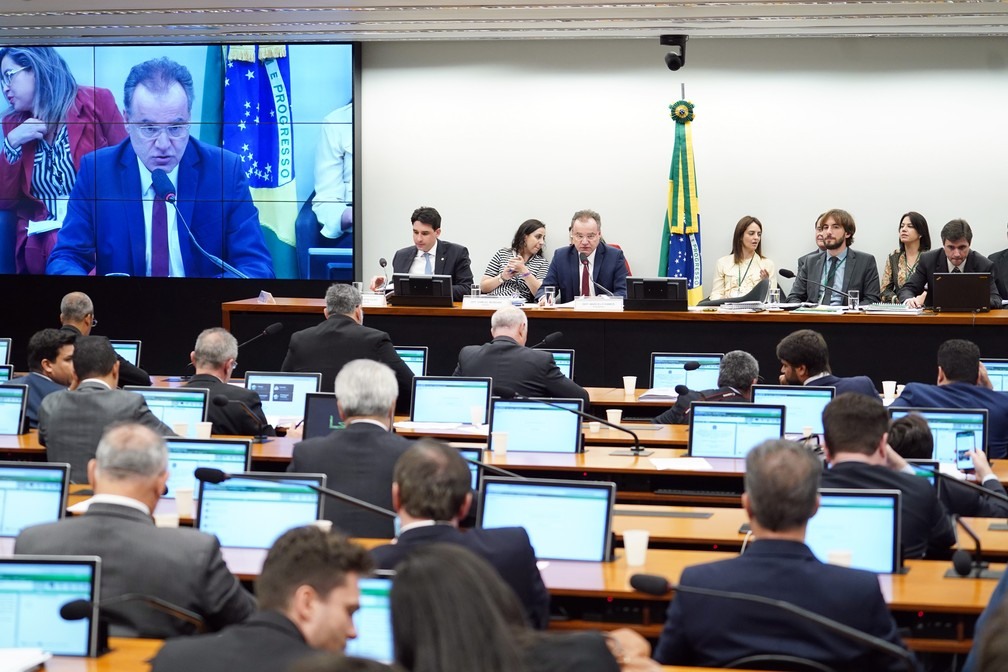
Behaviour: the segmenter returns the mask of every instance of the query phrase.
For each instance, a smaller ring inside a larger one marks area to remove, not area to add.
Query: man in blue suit
[[[831,373],[827,343],[821,334],[812,330],[805,329],[791,333],[779,342],[776,349],[776,354],[781,363],[781,373],[779,381],[781,385],[801,385],[835,387],[837,395],[852,392],[878,399],[878,393],[868,376],[838,377]]]
[[[28,343],[28,374],[13,380],[12,383],[27,386],[28,390],[26,417],[31,428],[37,428],[40,407],[44,398],[51,393],[67,390],[73,381],[73,357],[76,334],[61,330],[47,328],[33,334]]]
[[[194,91],[192,77],[186,68],[163,57],[133,66],[124,86],[124,114],[130,139],[83,157],[67,213],[45,272],[54,275],[110,275],[177,277],[237,277],[274,278],[272,259],[266,247],[258,217],[238,155],[190,138],[189,127]],[[164,171],[170,184],[168,189],[154,188],[154,171]],[[177,185],[177,211],[165,202],[170,185]]]
[[[807,449],[787,440],[769,440],[756,447],[746,457],[745,491],[741,498],[755,539],[742,556],[684,569],[679,582],[681,586],[728,591],[784,601],[905,649],[873,573],[821,563],[804,542],[807,523],[819,506],[820,461]],[[905,658],[883,654],[861,643],[837,635],[817,623],[775,607],[734,598],[695,594],[679,589],[669,606],[665,624],[653,656],[662,664],[719,667],[748,656],[760,654],[790,655],[818,662],[836,669],[907,670],[908,651]]]
[[[599,213],[589,210],[580,210],[573,215],[570,231],[572,244],[555,252],[544,280],[536,296],[542,299],[546,286],[556,287],[559,293],[559,301],[570,302],[577,296],[593,296],[610,292],[617,296],[626,297],[626,263],[623,253],[620,249],[606,245],[601,239],[601,219]]]

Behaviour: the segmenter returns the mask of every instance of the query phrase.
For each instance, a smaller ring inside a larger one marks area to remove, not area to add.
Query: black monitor
[[[667,277],[649,278],[627,277],[627,297],[624,301],[624,309],[633,310],[687,311],[688,307],[687,282],[685,278],[677,277]]]
[[[393,305],[412,306],[445,307],[452,307],[452,279],[450,275],[413,275],[395,273],[392,278],[394,293],[388,298]]]

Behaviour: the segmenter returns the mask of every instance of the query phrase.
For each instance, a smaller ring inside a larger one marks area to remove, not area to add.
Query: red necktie
[[[164,199],[156,197],[154,198],[152,212],[151,266],[151,277],[169,277],[168,231],[166,205]]]
[[[581,282],[581,296],[591,296],[591,280],[589,272],[589,263],[587,259],[583,262],[583,266]]]

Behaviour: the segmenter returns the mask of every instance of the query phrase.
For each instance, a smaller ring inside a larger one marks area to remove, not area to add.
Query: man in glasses
[[[124,85],[124,115],[129,135],[128,140],[84,157],[70,198],[68,212],[47,266],[47,274],[64,275],[114,275],[166,277],[239,277],[274,278],[272,262],[238,155],[200,142],[189,135],[194,88],[188,69],[164,57],[133,66]],[[177,192],[177,208],[165,200],[174,201]]]
[[[559,294],[559,301],[568,302],[579,296],[591,296],[609,294],[626,297],[626,282],[627,272],[626,263],[622,250],[608,245],[602,241],[601,218],[598,213],[590,210],[580,210],[573,215],[570,230],[572,245],[556,250],[545,278],[537,294],[537,298],[543,298],[546,287],[555,287]]]

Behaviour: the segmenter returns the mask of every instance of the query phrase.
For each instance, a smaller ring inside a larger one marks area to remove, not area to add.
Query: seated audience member
[[[701,391],[693,391],[678,395],[675,405],[652,420],[660,424],[689,424],[690,404],[695,401],[728,401],[735,402],[751,400],[751,389],[759,377],[759,364],[752,355],[739,349],[725,354],[720,363],[718,378],[718,388]]]
[[[974,630],[973,645],[960,672],[982,672],[1003,670],[1008,663],[1008,600],[1008,571],[1002,576],[992,594],[988,604],[977,620]]]
[[[176,639],[167,642],[152,661],[152,672],[232,672],[278,672],[287,670],[296,661],[317,655],[319,651],[342,653],[348,640],[357,637],[352,618],[360,603],[358,579],[371,571],[372,563],[364,548],[338,535],[324,532],[312,525],[289,530],[276,540],[269,552],[255,586],[260,609],[244,622],[227,628],[218,634]]]
[[[907,384],[902,393],[891,404],[892,408],[910,407],[974,409],[988,409],[988,457],[1001,458],[1008,456],[1008,393],[993,390],[985,369],[980,362],[980,352],[978,346],[971,341],[960,339],[951,339],[940,344],[937,355],[938,375],[936,385],[913,382]]]
[[[452,297],[454,301],[462,301],[464,296],[469,294],[473,281],[470,258],[466,247],[440,239],[441,231],[441,216],[435,208],[422,206],[412,212],[411,219],[414,245],[397,250],[393,257],[392,265],[394,273],[417,275],[450,275],[452,279]],[[371,279],[370,288],[374,291],[384,286],[385,280],[384,276],[376,276]]]
[[[360,292],[350,284],[333,284],[326,290],[324,315],[326,319],[320,324],[292,334],[287,353],[282,365],[282,371],[305,372],[318,372],[322,374],[321,390],[331,392],[336,375],[345,364],[356,359],[370,359],[384,363],[394,370],[398,384],[398,411],[408,412],[411,397],[413,373],[396,352],[388,333],[362,325],[364,317]]]
[[[593,296],[607,293],[598,288],[598,284],[616,296],[626,297],[626,282],[627,272],[623,251],[602,241],[601,220],[599,213],[589,210],[580,210],[573,214],[570,230],[572,244],[555,251],[544,280],[535,297],[541,299],[544,295],[544,287],[554,286],[559,294],[558,301],[570,302],[577,296]]]
[[[944,552],[957,541],[948,513],[938,498],[934,489],[926,479],[899,471],[906,462],[891,463],[887,442],[888,416],[881,402],[861,395],[846,393],[838,396],[826,406],[823,415],[825,454],[830,467],[822,476],[822,488],[894,489],[901,491],[901,543],[903,558],[920,558],[928,554]]]
[[[921,254],[930,250],[931,242],[927,221],[920,213],[911,211],[903,215],[898,228],[899,246],[889,256],[884,267],[881,284],[882,288],[881,301],[887,303],[899,303],[898,294],[909,277],[915,270],[921,258]],[[924,296],[918,297],[923,300]]]
[[[783,385],[835,386],[837,395],[847,392],[854,392],[878,399],[878,394],[870,378],[866,376],[838,377],[831,373],[828,347],[824,338],[819,332],[803,329],[790,334],[779,342],[776,349],[776,354],[781,363],[781,374],[778,382]]]
[[[414,552],[398,566],[390,597],[396,661],[410,672],[444,672],[450,670],[468,670],[484,672],[605,672],[658,670],[657,665],[649,659],[650,648],[643,638],[626,628],[605,634],[592,631],[561,633],[539,633],[528,630],[521,607],[513,593],[485,560],[465,549],[451,544],[430,544]]]
[[[512,305],[496,310],[491,318],[492,342],[477,346],[466,346],[460,351],[458,364],[454,372],[454,376],[479,377],[491,377],[495,388],[505,389],[522,396],[569,398],[581,398],[586,410],[590,402],[589,393],[564,375],[557,366],[550,353],[527,348],[528,320],[523,310]]]
[[[63,297],[60,307],[60,313],[61,329],[77,336],[88,336],[97,322],[92,301],[87,295],[81,292],[71,292]],[[119,386],[131,385],[150,386],[152,382],[147,372],[129,362],[116,353],[117,359],[120,365]]]
[[[183,387],[208,389],[210,402],[206,418],[213,423],[212,434],[255,436],[261,433],[272,436],[276,431],[266,422],[259,393],[228,383],[237,365],[238,344],[234,336],[222,328],[210,328],[201,332],[190,355],[195,373]],[[219,406],[213,403],[214,397],[222,395],[235,403]],[[247,411],[240,404],[246,405]],[[255,418],[249,416],[250,411]]]
[[[73,382],[73,355],[76,336],[68,331],[46,328],[32,335],[28,344],[28,374],[10,381],[13,383],[27,386],[28,390],[26,417],[31,428],[37,428],[40,408],[43,399],[51,393],[67,390]]]
[[[904,648],[874,573],[821,563],[804,542],[808,520],[815,514],[819,504],[820,462],[808,449],[787,440],[769,440],[755,447],[746,457],[745,490],[741,498],[755,538],[744,554],[726,560],[685,568],[679,580],[680,586],[736,592],[784,601]],[[907,670],[905,661],[835,634],[816,623],[771,606],[724,597],[696,594],[679,589],[670,603],[663,630],[655,650],[655,659],[666,665],[728,666],[733,661],[757,654],[789,655],[817,662],[838,670]]]
[[[851,249],[856,228],[853,217],[845,210],[833,209],[824,214],[821,221],[825,254],[805,257],[805,262],[797,274],[788,297],[788,302],[809,302],[835,306],[846,305],[847,300],[844,294],[853,290],[860,291],[860,301],[865,304],[878,302],[880,298],[880,284],[875,258],[870,254]]]
[[[547,272],[548,266],[543,254],[546,232],[545,225],[537,219],[529,219],[522,223],[516,232],[510,248],[501,248],[489,262],[480,283],[481,292],[494,296],[509,296],[520,297],[527,303],[531,303]]]
[[[1008,299],[1008,247],[990,255],[990,260],[994,266],[994,270],[996,277],[996,285],[999,295],[1002,300]]]
[[[933,298],[931,290],[934,285],[934,277],[936,273],[991,273],[989,287],[990,293],[989,308],[996,309],[1001,307],[1001,298],[996,285],[996,276],[993,263],[981,254],[971,250],[972,230],[968,223],[961,219],[955,219],[948,222],[941,231],[942,248],[929,251],[921,255],[915,269],[898,294],[899,299],[908,306],[916,308],[933,306]]]
[[[821,224],[822,220],[826,213],[822,213],[817,218],[814,225],[816,250],[799,257],[797,261],[796,274],[801,271],[807,260],[823,253],[825,246],[823,239],[825,231]]]
[[[15,553],[34,555],[96,555],[102,558],[101,595],[102,602],[127,594],[139,594],[158,598],[199,615],[211,631],[246,620],[255,609],[255,599],[243,589],[224,563],[217,537],[189,528],[157,528],[151,516],[168,480],[168,453],[164,440],[145,426],[125,422],[109,428],[98,445],[96,457],[88,462],[88,474],[95,493],[85,514],[23,529],[16,541]],[[140,602],[130,602],[102,608],[111,615],[112,633],[126,636],[160,638],[193,633],[191,625]]]
[[[903,459],[933,459],[933,436],[926,419],[917,413],[911,413],[891,422],[888,434],[888,445]],[[983,494],[948,478],[941,480],[939,491],[941,501],[950,513],[973,517],[1008,517],[1008,503]],[[983,451],[971,451],[970,455],[973,461],[975,481],[991,492],[1008,495],[991,468]],[[912,473],[912,468],[908,466],[903,470]]]
[[[441,542],[461,545],[487,560],[494,567],[520,600],[531,625],[539,629],[546,628],[549,618],[549,595],[540,575],[534,551],[526,531],[519,527],[487,529],[473,529],[463,533],[458,528],[459,521],[465,518],[472,503],[469,468],[456,449],[440,442],[426,439],[416,442],[400,457],[395,466],[392,489],[393,507],[401,520],[401,531],[395,543],[374,548],[372,554],[379,568],[393,569],[414,550],[428,544]]]
[[[387,365],[370,360],[355,360],[344,366],[335,379],[337,403],[346,428],[333,431],[328,435],[307,440],[295,445],[288,471],[300,473],[326,473],[328,487],[340,492],[388,509],[392,507],[391,489],[395,463],[413,442],[391,432],[397,393],[395,375]],[[390,538],[395,535],[392,519],[334,500],[326,502],[325,515],[342,532],[355,537]]]
[[[752,290],[764,279],[769,281],[768,290],[776,287],[776,275],[774,263],[762,256],[762,224],[756,217],[744,216],[737,223],[733,236],[731,254],[717,259],[713,279],[713,288],[708,299],[715,300],[744,296]]]
[[[93,458],[100,439],[108,425],[121,421],[132,421],[145,426],[160,434],[175,436],[174,432],[157,418],[148,408],[142,394],[116,389],[120,365],[107,338],[96,336],[83,336],[76,339],[73,360],[75,389],[50,393],[42,402],[39,413],[38,436],[40,444],[46,447],[46,460],[54,462],[68,462],[71,466],[71,480],[77,484],[86,478],[88,461]]]

